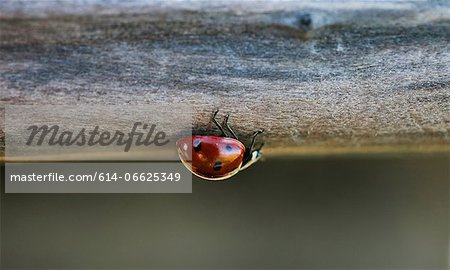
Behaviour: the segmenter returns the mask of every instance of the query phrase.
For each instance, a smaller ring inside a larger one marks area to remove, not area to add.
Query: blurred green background
[[[226,268],[309,269],[313,268],[354,269],[448,269],[449,239],[449,176],[450,158],[448,154],[394,155],[294,158],[272,158],[253,166],[227,181],[213,182],[193,179],[193,194],[2,194],[1,202],[2,218],[2,269],[23,268],[113,268],[117,269],[142,268],[150,269],[155,268]]]

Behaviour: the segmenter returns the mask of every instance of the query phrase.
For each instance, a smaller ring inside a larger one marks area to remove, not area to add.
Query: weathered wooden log
[[[231,114],[230,122],[243,137],[258,128],[265,128],[266,154],[314,153],[417,150],[422,151],[450,151],[450,18],[448,5],[436,3],[412,3],[384,2],[376,6],[354,2],[335,4],[323,2],[317,4],[258,2],[258,4],[230,2],[218,10],[204,2],[197,3],[187,11],[187,4],[142,6],[139,1],[129,6],[87,6],[73,14],[69,4],[56,7],[49,2],[40,9],[24,4],[3,3],[0,10],[0,87],[2,104],[141,104],[183,102],[194,106],[194,132],[204,132],[212,128],[208,119],[215,108]]]

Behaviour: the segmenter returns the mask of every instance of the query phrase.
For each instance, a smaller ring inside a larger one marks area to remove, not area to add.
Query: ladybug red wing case
[[[242,166],[245,152],[245,146],[239,141],[233,138],[213,136],[193,136],[183,138],[177,141],[177,147],[181,160],[192,173],[204,179],[211,180],[224,180],[236,174]]]

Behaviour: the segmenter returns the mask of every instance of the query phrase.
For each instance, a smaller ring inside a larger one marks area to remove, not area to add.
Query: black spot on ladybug
[[[216,161],[213,167],[213,169],[217,171],[221,169],[222,168],[222,164],[221,161]]]
[[[233,148],[229,145],[227,145],[226,148],[227,151],[231,151]]]
[[[197,140],[194,140],[193,147],[196,152],[197,152],[201,151],[202,147],[201,145],[201,141],[199,139],[195,139]]]

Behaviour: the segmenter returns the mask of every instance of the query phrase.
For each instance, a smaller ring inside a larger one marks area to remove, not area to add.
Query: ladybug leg
[[[258,148],[255,150],[260,151],[264,145],[264,142],[262,142]]]
[[[226,134],[224,129],[223,128],[218,122],[216,119],[217,114],[219,111],[220,110],[216,110],[213,115],[212,120],[214,123],[219,129],[222,133],[222,137],[223,136],[227,137],[227,134]]]
[[[253,151],[254,146],[256,138],[259,134],[263,133],[265,131],[262,129],[255,131],[252,136],[252,139],[250,147],[249,146],[250,151]],[[259,147],[260,150],[261,148],[263,145],[263,144]]]
[[[230,133],[231,133],[234,138],[234,139],[238,140],[238,138],[236,134],[229,125],[228,122],[229,116],[231,115],[227,114],[225,117],[224,121],[224,125]]]

